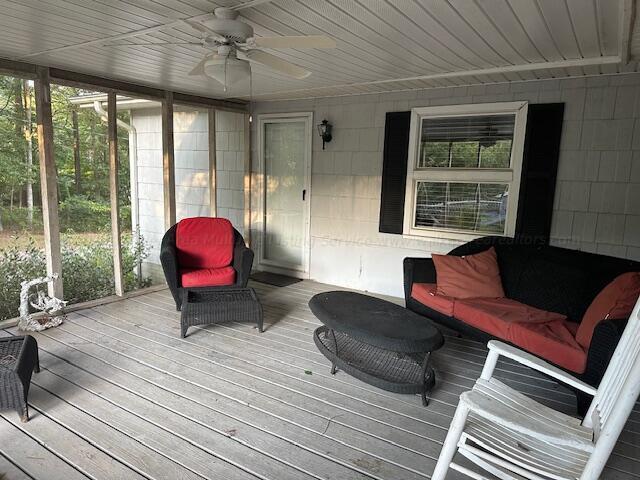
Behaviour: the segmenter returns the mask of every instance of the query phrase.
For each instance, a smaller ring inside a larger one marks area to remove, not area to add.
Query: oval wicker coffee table
[[[423,405],[428,405],[427,393],[435,386],[435,375],[430,360],[430,354],[442,346],[444,342],[442,334],[429,320],[402,307],[378,298],[351,292],[333,291],[315,295],[309,302],[310,309],[324,325],[314,331],[314,340],[318,348],[332,363],[332,375],[337,368],[369,384],[395,393],[421,393]]]

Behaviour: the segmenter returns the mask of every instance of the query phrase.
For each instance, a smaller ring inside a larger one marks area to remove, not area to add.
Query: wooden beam
[[[38,67],[36,79],[34,83],[36,105],[41,194],[42,200],[42,208],[47,275],[58,274],[57,280],[48,285],[48,295],[63,299],[62,260],[61,256],[57,188],[57,174],[54,153],[53,130],[49,71],[46,67]]]
[[[244,116],[244,233],[243,235],[247,246],[251,246],[251,169],[252,165],[251,158],[251,146],[250,142],[251,120],[250,114],[246,113]]]
[[[164,208],[165,228],[168,229],[176,223],[175,181],[174,137],[173,126],[173,96],[171,92],[167,92],[163,100],[162,107],[162,137],[163,159],[163,178]]]
[[[49,68],[49,78],[57,83],[64,85],[116,93],[154,100],[162,100],[165,95],[165,90],[160,88],[117,80],[56,68]],[[205,106],[236,112],[248,112],[248,102],[240,99],[218,99],[185,93],[174,92],[174,102],[200,107]],[[36,78],[39,65],[0,57],[0,74],[4,74],[24,78]]]
[[[97,88],[104,91],[120,93],[153,100],[160,100],[164,98],[166,91],[162,89],[154,87],[142,85],[111,79],[59,69],[51,69],[51,78],[62,84],[72,86]],[[207,106],[213,106],[220,109],[228,110],[238,112],[245,112],[248,108],[248,102],[240,100],[224,100],[177,92],[171,92],[174,96],[174,102],[198,107]]]
[[[52,80],[62,85],[83,88],[89,87],[93,90],[100,90],[107,93],[112,92],[153,100],[161,100],[164,96],[164,90],[158,88],[130,83],[61,69],[51,68],[50,73]]]
[[[14,76],[18,77],[35,78],[37,75],[37,66],[32,64],[23,62],[0,58],[0,74]]]
[[[177,92],[174,92],[174,102],[177,103],[197,107],[201,107],[204,105],[217,108],[215,109],[235,112],[247,112],[249,108],[249,103],[244,100],[224,100]]]
[[[109,166],[109,178],[110,192],[111,214],[112,247],[114,275],[115,293],[118,297],[124,295],[124,287],[122,267],[121,240],[119,202],[118,182],[119,174],[119,166],[117,134],[117,115],[116,94],[112,92],[108,94],[107,110],[108,120]]]
[[[216,112],[214,108],[208,108],[208,134],[209,178],[209,192],[210,216],[217,217],[217,197],[216,174],[217,157],[216,138]]]

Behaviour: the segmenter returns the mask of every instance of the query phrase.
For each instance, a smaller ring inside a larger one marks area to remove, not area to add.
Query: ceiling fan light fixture
[[[251,73],[251,68],[248,61],[238,59],[232,56],[220,56],[209,59],[204,65],[204,73],[218,82],[225,86],[225,90],[229,87],[250,77]]]

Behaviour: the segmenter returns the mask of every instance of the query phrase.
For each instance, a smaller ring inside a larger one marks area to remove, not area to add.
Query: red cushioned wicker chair
[[[197,217],[183,219],[167,231],[162,239],[160,257],[166,280],[176,303],[177,310],[181,309],[183,294],[185,288],[216,287],[224,288],[235,287],[246,287],[251,270],[254,256],[253,251],[247,247],[241,234],[234,228],[229,220],[222,218]]]

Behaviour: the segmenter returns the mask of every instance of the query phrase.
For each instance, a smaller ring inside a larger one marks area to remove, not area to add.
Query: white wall
[[[314,130],[311,199],[311,278],[323,282],[398,296],[402,296],[402,259],[406,256],[427,256],[434,252],[447,252],[458,243],[410,239],[378,232],[378,226],[385,113],[391,111],[402,111],[421,106],[526,100],[532,103],[565,102],[565,112],[551,237],[554,245],[640,260],[640,95],[640,74],[623,75],[445,88],[354,96],[257,103],[253,105],[253,114],[264,113],[313,111],[315,125],[325,118],[334,125],[334,139],[322,152],[320,139]],[[255,130],[251,142],[255,149]],[[254,167],[258,155],[253,151]]]
[[[150,250],[147,262],[154,264],[159,264],[160,243],[165,230],[164,224],[162,150],[161,120],[160,109],[155,108],[132,111],[131,122],[137,133],[137,142],[139,223],[140,231]]]
[[[216,111],[216,149],[217,153],[216,164],[216,182],[217,216],[229,219],[237,230],[242,234],[244,229],[244,114],[222,111]]]
[[[176,217],[177,221],[187,217],[210,216],[209,199],[209,148],[208,125],[208,110],[187,109],[177,106],[174,109],[174,151],[175,173]]]

